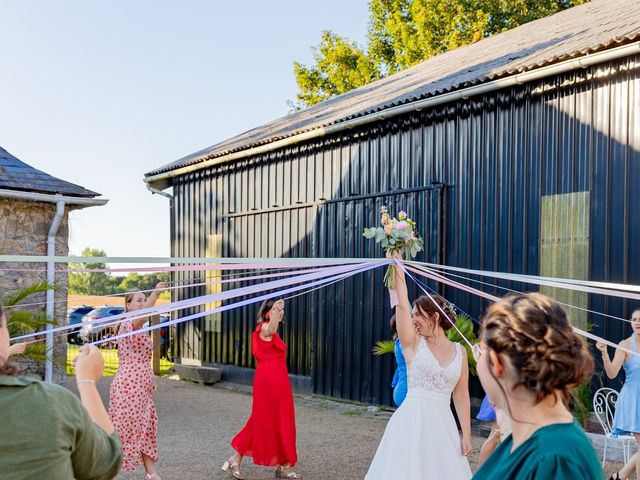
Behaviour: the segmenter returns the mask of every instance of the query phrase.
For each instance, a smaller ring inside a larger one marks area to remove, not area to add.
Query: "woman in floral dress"
[[[154,467],[158,459],[156,442],[157,426],[157,416],[152,396],[156,388],[153,371],[151,366],[153,343],[147,332],[122,338],[117,341],[118,347],[119,368],[110,389],[109,416],[121,440],[123,451],[123,460],[122,469],[126,471],[134,471],[140,463],[144,465],[146,480],[161,480]],[[166,284],[162,282],[157,284],[155,289],[147,299],[145,293],[136,289],[128,292],[125,297],[125,311],[130,312],[153,306],[162,289],[166,288]],[[148,317],[126,320],[121,323],[118,333],[122,334],[138,330],[147,322]]]

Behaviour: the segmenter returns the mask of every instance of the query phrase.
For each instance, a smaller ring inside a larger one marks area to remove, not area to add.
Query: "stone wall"
[[[53,203],[33,202],[0,198],[0,254],[9,255],[47,255],[47,235],[57,207]],[[0,268],[0,298],[4,298],[37,281],[46,281],[46,263],[1,263]],[[54,295],[55,301],[54,317],[56,322],[63,326],[66,322],[67,276],[66,272],[67,264],[56,264],[56,270],[66,270],[55,275],[56,290]],[[60,380],[65,374],[64,366],[66,359],[66,336],[62,335],[56,338],[54,349],[54,382]],[[69,207],[67,206],[56,236],[56,255],[68,256],[68,215]],[[46,302],[45,293],[30,296],[24,303]],[[42,304],[31,308],[44,312],[46,306]],[[19,269],[32,269],[38,271],[7,271],[12,268]]]

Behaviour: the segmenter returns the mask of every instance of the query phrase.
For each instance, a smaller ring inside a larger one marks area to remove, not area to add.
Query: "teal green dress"
[[[513,440],[511,435],[507,437],[474,475],[472,480],[568,480],[572,479],[589,480],[604,480],[604,474],[592,445],[580,427],[574,423],[559,423],[540,428],[528,439],[511,453]]]

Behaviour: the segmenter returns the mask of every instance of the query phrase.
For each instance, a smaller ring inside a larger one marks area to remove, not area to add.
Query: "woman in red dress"
[[[231,445],[237,452],[225,462],[222,468],[236,479],[241,480],[245,478],[240,471],[240,464],[244,456],[251,456],[256,465],[277,466],[275,476],[279,479],[299,479],[303,476],[292,469],[297,459],[294,403],[286,363],[286,345],[276,331],[284,316],[284,301],[265,300],[259,310],[258,317],[260,322],[252,335],[252,352],[257,361],[253,387],[253,402],[251,415],[245,426],[231,441]]]

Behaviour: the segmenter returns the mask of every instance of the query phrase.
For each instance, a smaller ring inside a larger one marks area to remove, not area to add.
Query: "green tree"
[[[70,272],[68,278],[69,293],[91,295],[102,295],[114,293],[116,285],[110,275],[105,272]],[[107,264],[100,262],[88,262],[84,263],[69,263],[70,268],[90,270],[99,269],[107,269]],[[81,256],[86,257],[106,257],[106,251],[98,249],[85,248],[82,252]]]
[[[134,288],[138,288],[142,289],[140,286],[142,280],[142,276],[137,273],[133,272],[134,273],[130,273],[124,277],[119,277],[123,279],[121,279],[118,285],[118,292],[126,292]]]
[[[319,46],[313,48],[315,65],[307,66],[294,62],[294,72],[299,90],[296,96],[298,102],[289,104],[293,110],[304,108],[407,68],[440,53],[475,42],[485,37],[507,30],[585,2],[589,0],[370,0],[369,9],[368,46],[364,48],[330,31],[323,31]]]
[[[159,282],[169,282],[169,273],[167,272],[152,273],[140,275],[140,274],[133,272],[124,277],[114,277],[119,280],[117,288],[118,292],[123,293],[135,288],[145,291],[153,290]],[[160,298],[170,298],[167,291],[162,293]]]
[[[346,92],[380,78],[376,63],[357,44],[335,34],[330,31],[324,31],[319,46],[312,48],[316,64],[310,67],[294,61],[294,71],[300,91],[297,95],[298,103],[290,105],[295,109],[302,108],[307,105],[312,105]]]

